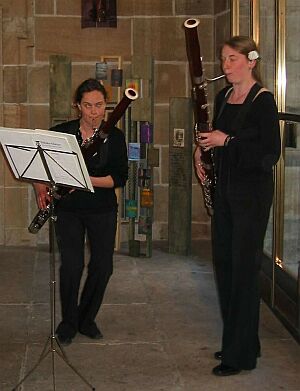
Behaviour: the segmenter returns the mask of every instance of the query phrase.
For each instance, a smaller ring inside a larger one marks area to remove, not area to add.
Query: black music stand
[[[56,180],[58,180],[60,186],[65,186],[77,188],[88,191],[93,191],[89,176],[77,142],[75,136],[62,134],[57,132],[43,131],[21,130],[4,128],[0,128],[0,141],[9,163],[17,179],[25,180],[32,183],[41,181],[49,186],[51,199],[49,224],[50,234],[50,255],[49,259],[50,271],[50,300],[51,322],[51,332],[48,338],[37,362],[32,368],[14,387],[11,391],[16,391],[19,387],[36,369],[51,352],[52,364],[53,391],[56,389],[55,364],[55,353],[59,356],[81,379],[91,390],[96,390],[80,373],[70,362],[66,355],[55,334],[56,303],[55,290],[55,250],[54,246],[55,230],[54,223],[56,219],[54,208],[54,196],[58,186]],[[71,162],[66,162],[70,169],[66,170],[63,167],[64,160],[69,160],[71,155]],[[28,157],[24,169],[24,156]],[[20,160],[19,158],[20,153],[22,155]]]

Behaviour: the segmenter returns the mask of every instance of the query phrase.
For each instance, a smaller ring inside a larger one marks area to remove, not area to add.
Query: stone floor
[[[115,270],[110,282],[102,309],[97,317],[105,338],[96,343],[78,334],[72,344],[64,349],[67,359],[91,386],[87,385],[66,363],[59,355],[60,351],[53,339],[51,351],[51,313],[49,303],[49,255],[46,250],[36,251],[32,249],[0,248],[1,281],[0,288],[0,391],[13,390],[17,384],[37,362],[44,348],[47,355],[18,389],[28,391],[77,391],[93,389],[104,391],[189,391],[236,390],[241,391],[266,390],[300,390],[300,347],[263,303],[261,307],[261,328],[262,356],[255,371],[244,371],[238,375],[220,379],[212,375],[210,370],[217,364],[212,353],[220,348],[221,323],[211,263],[207,244],[198,244],[196,255],[187,257],[172,255],[159,246],[154,249],[152,258],[133,258],[121,252],[115,254]],[[57,299],[56,314],[59,321],[59,300]]]

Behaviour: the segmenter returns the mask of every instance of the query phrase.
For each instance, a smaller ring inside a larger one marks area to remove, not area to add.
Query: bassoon
[[[130,103],[138,98],[138,94],[136,90],[132,88],[127,88],[124,93],[123,97],[115,108],[110,114],[107,120],[102,122],[99,128],[95,130],[93,136],[85,140],[80,147],[83,157],[86,163],[97,151],[99,147],[104,141],[108,137],[110,130],[114,127],[124,114]],[[39,210],[29,226],[28,229],[30,233],[37,233],[40,229],[43,226],[50,216],[51,212],[50,204],[49,203],[46,209],[39,209]],[[70,188],[64,187],[54,188],[53,197],[58,200],[66,195],[70,192]]]
[[[200,23],[198,19],[190,18],[184,22],[186,49],[192,86],[191,91],[191,96],[193,104],[194,120],[194,134],[195,142],[199,147],[199,142],[201,138],[201,133],[206,133],[212,131],[212,127],[209,118],[209,106],[207,102],[207,82],[217,80],[225,76],[224,75],[211,79],[204,78],[201,53],[197,28]],[[201,183],[203,191],[205,206],[209,215],[213,216],[213,198],[216,180],[214,168],[213,151],[212,149],[206,151],[201,147],[201,163],[205,171],[205,179]]]

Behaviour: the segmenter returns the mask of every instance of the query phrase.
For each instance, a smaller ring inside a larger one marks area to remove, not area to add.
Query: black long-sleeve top
[[[218,129],[234,137],[229,143],[227,147],[220,147],[216,148],[216,166],[217,176],[219,183],[222,187],[226,186],[231,192],[238,192],[242,189],[249,189],[264,183],[264,181],[272,180],[272,169],[280,157],[281,146],[278,116],[278,112],[273,95],[268,91],[263,91],[253,101],[244,119],[243,123],[233,129],[234,120],[241,108],[243,104],[226,104],[220,118],[214,120],[214,129]],[[219,92],[216,98],[215,107],[215,113],[218,114],[228,88],[225,88]]]
[[[57,203],[56,208],[63,210],[67,210],[71,211],[78,210],[84,210],[90,212],[102,213],[111,211],[117,208],[117,201],[114,189],[125,186],[128,176],[128,167],[127,148],[123,132],[119,129],[115,127],[110,130],[107,140],[99,146],[97,154],[91,158],[87,159],[86,164],[90,176],[99,177],[111,176],[114,183],[114,187],[110,188],[94,187],[94,193],[80,190],[75,190],[64,197]],[[80,125],[79,120],[72,120],[55,126],[49,130],[54,131],[61,132],[75,135],[80,146],[82,140],[79,128]]]

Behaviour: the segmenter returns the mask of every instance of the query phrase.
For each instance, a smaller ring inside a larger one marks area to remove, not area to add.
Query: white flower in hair
[[[257,60],[259,57],[259,53],[255,50],[251,51],[247,54],[249,55],[247,56],[250,61]]]

